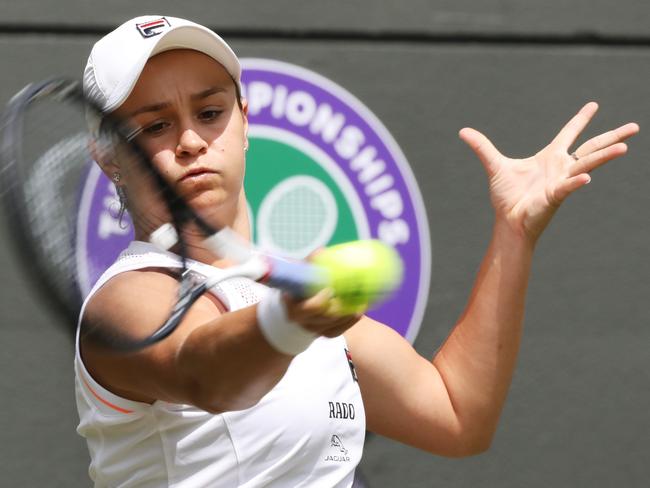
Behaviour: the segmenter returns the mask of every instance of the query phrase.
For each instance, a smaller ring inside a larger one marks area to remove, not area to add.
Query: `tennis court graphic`
[[[317,179],[309,176],[293,176],[278,184],[264,197],[258,211],[255,228],[257,242],[261,247],[273,252],[297,258],[305,258],[312,251],[329,243],[335,230],[338,217],[338,207],[330,190]]]
[[[245,183],[250,210],[254,241],[263,249],[296,258],[303,258],[316,249],[330,244],[371,237],[360,200],[336,163],[316,147],[288,132],[268,127],[252,126],[249,135],[250,147],[247,159],[248,173],[256,175]]]
[[[391,298],[368,314],[392,327],[412,342],[416,337],[427,300],[430,274],[430,245],[427,219],[419,190],[407,161],[397,144],[384,126],[370,110],[343,88],[318,74],[298,66],[266,59],[243,59],[242,92],[249,102],[249,149],[247,155],[247,174],[256,176],[245,181],[253,239],[261,248],[293,258],[302,258],[318,248],[337,243],[366,238],[380,239],[396,249],[405,263],[404,283]],[[115,210],[115,191],[111,182],[93,165],[80,192],[81,200],[76,236],[81,288],[85,293],[133,237],[128,217],[119,223]]]

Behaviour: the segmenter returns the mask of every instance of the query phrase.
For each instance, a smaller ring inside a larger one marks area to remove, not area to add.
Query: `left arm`
[[[390,329],[365,317],[346,334],[357,370],[370,430],[440,455],[459,456],[479,453],[488,447],[494,434],[513,374],[521,336],[526,292],[535,244],[561,203],[572,193],[589,182],[591,171],[626,152],[627,148],[622,141],[639,132],[637,124],[628,124],[590,139],[569,155],[569,149],[595,114],[598,105],[589,102],[574,116],[549,145],[530,158],[516,160],[504,157],[485,136],[472,129],[463,129],[459,135],[475,152],[483,164],[488,176],[492,204],[495,210],[495,222],[491,241],[481,265],[465,311],[432,361],[428,361],[417,354],[409,344]]]
[[[454,457],[478,454],[489,447],[513,375],[522,329],[525,297],[533,249],[524,241],[496,224],[492,241],[483,260],[465,311],[431,362],[422,357],[400,336],[391,329],[366,317],[345,334],[356,368],[366,411],[368,430],[433,453]]]

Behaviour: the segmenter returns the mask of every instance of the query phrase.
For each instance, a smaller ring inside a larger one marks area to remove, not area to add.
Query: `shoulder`
[[[113,333],[129,333],[135,327],[142,333],[155,330],[155,324],[159,325],[173,305],[178,288],[178,281],[171,270],[160,268],[148,268],[123,272],[112,277],[105,283],[89,298],[80,321],[82,337],[97,335],[96,339],[100,339],[99,331],[109,331]]]
[[[174,333],[164,340],[145,348],[125,354],[115,348],[115,344],[124,341],[136,341],[146,338],[160,327],[167,319],[178,298],[179,282],[173,272],[164,268],[147,268],[134,271],[126,271],[111,278],[90,297],[80,322],[79,351],[85,366],[93,378],[105,388],[114,393],[131,400],[149,402],[162,397],[163,384],[176,374],[175,359],[184,339],[196,328],[220,316],[224,311],[222,306],[211,294],[205,294],[198,299],[188,312]],[[132,371],[139,371],[135,376]]]

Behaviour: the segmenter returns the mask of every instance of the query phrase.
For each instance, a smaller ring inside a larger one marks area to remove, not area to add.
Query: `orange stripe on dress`
[[[121,413],[128,414],[133,412],[133,410],[126,409],[118,406],[106,400],[99,395],[94,390],[82,375],[80,375],[83,382],[87,388],[92,394],[95,398],[107,406]]]

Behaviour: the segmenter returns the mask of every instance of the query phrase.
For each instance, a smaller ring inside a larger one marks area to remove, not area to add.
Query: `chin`
[[[219,191],[200,192],[187,199],[188,204],[204,219],[209,222],[217,220],[220,221],[229,221],[233,219],[236,213],[237,205],[237,197],[228,197],[223,190]]]

